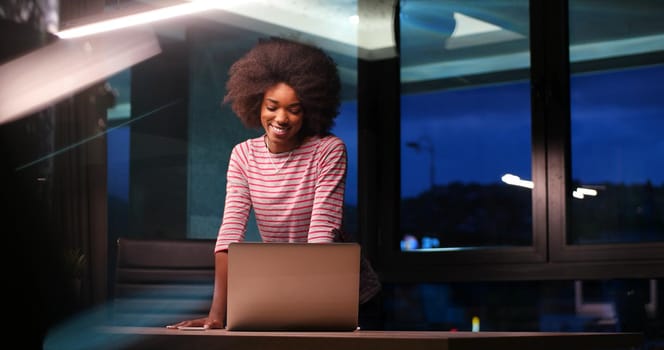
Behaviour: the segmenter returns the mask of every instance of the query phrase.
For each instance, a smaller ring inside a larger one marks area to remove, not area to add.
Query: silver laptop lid
[[[296,243],[268,243],[247,242],[230,244],[229,248],[227,306],[227,330],[356,330],[358,323],[360,247],[357,243],[334,243],[318,244]]]

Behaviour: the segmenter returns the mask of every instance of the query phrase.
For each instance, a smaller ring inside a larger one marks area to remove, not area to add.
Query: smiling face
[[[297,147],[300,141],[298,137],[298,133],[302,127],[304,116],[303,108],[293,89],[288,85],[284,83],[278,83],[265,91],[264,97],[261,107],[261,123],[265,131],[269,150],[273,153],[287,152]]]

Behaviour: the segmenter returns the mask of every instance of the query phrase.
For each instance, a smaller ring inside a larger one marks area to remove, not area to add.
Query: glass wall
[[[410,284],[388,284],[384,292],[388,296],[385,308],[385,329],[405,330],[479,331],[574,332],[638,332],[643,334],[645,339],[644,349],[659,349],[664,343],[664,318],[658,308],[663,299],[661,291],[662,279],[614,279],[585,281],[575,280],[467,282]]]
[[[664,242],[664,140],[661,136],[664,125],[664,101],[661,97],[660,84],[664,76],[664,4],[660,1],[641,1],[629,4],[622,1],[607,1],[596,7],[591,1],[571,0],[569,4],[570,25],[571,99],[571,162],[572,190],[570,199],[571,217],[567,237],[567,244],[578,245],[653,242]]]
[[[662,186],[664,113],[659,85],[664,76],[663,3],[656,1],[497,1],[477,3],[450,1],[400,1],[401,94],[400,139],[401,174],[399,239],[401,252],[387,257],[390,281],[386,284],[385,327],[391,329],[466,331],[636,331],[645,334],[648,348],[662,346],[661,275],[662,242],[664,237]],[[500,260],[538,241],[544,241],[544,259],[536,262]],[[565,82],[571,69],[569,91]],[[565,44],[569,43],[569,62]]]
[[[662,117],[664,106],[657,87],[664,74],[664,53],[662,2],[642,1],[628,5],[620,1],[608,1],[597,7],[594,1],[574,0],[569,2],[569,55],[571,75],[569,92],[571,113],[570,128],[560,135],[533,129],[531,108],[529,1],[504,1],[475,4],[453,1],[402,1],[400,9],[401,119],[401,197],[398,239],[402,251],[453,251],[497,247],[526,247],[535,243],[533,202],[540,200],[555,207],[559,202],[542,190],[536,197],[532,190],[551,185],[545,175],[534,183],[534,159],[546,165],[546,155],[533,152],[534,141],[544,145],[569,136],[569,164],[559,171],[571,178],[565,189],[567,207],[561,244],[574,246],[664,241],[664,146],[658,132],[664,128]],[[541,226],[540,239],[555,239],[554,251],[558,249],[558,228]]]
[[[357,235],[359,218],[358,197],[370,205],[399,203],[398,233],[387,243],[392,231],[365,229],[373,258],[399,246],[398,258],[376,264],[385,282],[381,319],[389,329],[472,330],[477,316],[480,330],[641,330],[662,340],[661,288],[661,257],[625,266],[630,260],[643,259],[641,245],[617,261],[600,248],[592,252],[608,264],[584,264],[587,252],[551,245],[560,236],[573,248],[639,242],[658,249],[663,241],[664,146],[661,136],[664,107],[658,86],[664,77],[663,2],[658,0],[618,1],[569,0],[571,92],[571,130],[560,138],[570,137],[570,165],[560,173],[571,174],[565,217],[547,216],[563,200],[548,193],[546,152],[535,156],[533,144],[546,145],[551,135],[532,130],[547,123],[532,118],[531,43],[531,6],[563,2],[518,0],[481,2],[409,0],[398,2],[400,81],[389,81],[401,88],[399,124],[388,127],[399,132],[400,143],[394,152],[383,136],[358,140],[357,123],[380,124],[382,115],[358,116],[357,59],[367,67],[393,50],[390,43],[371,41],[375,34],[394,34],[384,27],[368,34],[357,30],[358,2],[316,2],[317,10],[284,2],[236,7],[233,11],[216,10],[149,25],[148,30],[156,35],[160,53],[127,65],[73,95],[54,100],[44,110],[0,127],[5,192],[15,208],[4,213],[14,245],[12,260],[30,262],[19,267],[36,297],[24,305],[43,302],[43,309],[60,307],[44,297],[43,285],[57,286],[81,305],[95,305],[112,280],[102,272],[113,269],[115,239],[121,236],[198,239],[215,237],[222,217],[227,163],[232,146],[261,132],[245,129],[227,106],[220,105],[229,66],[261,37],[279,35],[320,45],[337,61],[343,81],[343,104],[333,132],[347,143],[349,159],[344,228]],[[369,159],[358,159],[358,149],[382,151],[385,158],[400,159],[401,168],[386,174]],[[501,265],[493,262],[541,243],[539,263],[528,264],[519,256]],[[471,264],[448,264],[440,258],[454,251],[477,253]],[[601,314],[591,314],[575,301],[580,285],[589,303],[602,303]],[[49,73],[78,66],[73,59],[53,70],[59,56],[48,55],[35,69],[50,65]],[[363,196],[368,190],[357,186],[362,180],[397,198]],[[360,1],[371,15],[390,13],[393,7],[377,9],[374,1]],[[381,187],[383,178],[400,175],[399,191]],[[358,165],[367,165],[377,177],[358,179]],[[29,31],[42,46],[58,39]],[[137,5],[134,1],[108,1],[112,15],[114,4]],[[363,102],[382,103],[370,90]],[[414,257],[423,258],[415,268],[402,262]],[[557,260],[552,257],[557,249],[569,254]],[[255,227],[250,227],[249,239],[258,239]],[[65,285],[60,277],[82,281]],[[617,269],[620,279],[605,278]],[[72,257],[85,265],[70,266]],[[394,220],[380,212],[381,222]],[[393,265],[401,275],[388,275]],[[534,189],[545,195],[534,199]],[[89,53],[91,44],[78,48]],[[449,283],[420,283],[435,280]]]
[[[409,1],[401,1],[400,14],[401,106],[401,250],[406,251],[437,251],[474,249],[484,247],[529,246],[533,243],[532,226],[531,123],[529,73],[529,14],[528,1],[467,3],[454,1]]]
[[[19,310],[37,307],[45,312],[36,328],[66,314],[107,301],[113,294],[116,245],[118,237],[177,239],[215,239],[224,209],[227,164],[232,146],[262,131],[245,129],[227,105],[221,105],[229,66],[264,37],[279,36],[320,46],[337,62],[342,82],[342,106],[333,131],[346,142],[349,157],[344,225],[351,234],[357,234],[357,70],[358,50],[370,55],[375,47],[358,44],[358,1],[345,1],[342,6],[320,3],[314,8],[296,3],[272,2],[258,6],[250,1],[226,9],[227,2],[204,2],[214,8],[136,27],[116,30],[78,38],[56,37],[57,26],[41,27],[40,21],[60,18],[60,29],[174,5],[173,1],[63,1],[59,2],[45,1],[3,2],[0,7],[3,29],[0,81],[0,157],[3,199],[15,208],[3,212],[3,232],[7,232],[13,252],[12,261],[30,261],[15,269],[22,287]],[[255,225],[249,225],[248,239],[259,239]],[[180,6],[197,6],[186,1]]]
[[[109,165],[109,243],[122,236],[172,238],[215,238],[221,221],[225,196],[226,168],[232,147],[243,140],[260,135],[261,130],[246,130],[227,105],[221,105],[228,68],[233,62],[248,50],[262,37],[280,36],[310,43],[322,47],[337,63],[342,79],[342,108],[332,131],[346,142],[349,157],[344,226],[351,233],[357,235],[357,133],[356,68],[357,64],[356,25],[350,17],[357,13],[357,3],[349,2],[329,15],[322,24],[344,27],[344,42],[333,36],[343,33],[331,32],[328,27],[311,28],[307,24],[311,17],[324,16],[324,12],[312,13],[288,25],[266,21],[264,9],[246,14],[251,8],[239,7],[231,11],[211,10],[151,25],[160,45],[160,54],[122,71],[108,80],[116,95],[116,104],[109,111],[108,153]],[[285,4],[274,4],[269,7],[284,14],[302,11]],[[252,218],[247,233],[247,240],[260,240],[258,231]]]

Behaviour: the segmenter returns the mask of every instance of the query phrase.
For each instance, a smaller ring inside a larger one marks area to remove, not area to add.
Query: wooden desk
[[[244,332],[220,330],[188,331],[149,327],[105,327],[100,329],[98,340],[109,343],[109,348],[97,343],[96,348],[129,349],[223,349],[242,350],[246,349],[331,350],[392,350],[401,349],[414,350],[425,349],[448,350],[492,350],[496,349],[517,350],[581,350],[641,349],[644,343],[644,336],[638,333],[554,333],[532,332],[459,332],[415,331],[365,331],[343,332]]]

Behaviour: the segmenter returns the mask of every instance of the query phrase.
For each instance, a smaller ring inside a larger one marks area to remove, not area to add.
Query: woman
[[[224,103],[231,103],[231,107],[247,128],[262,128],[266,132],[260,137],[247,140],[235,146],[231,153],[227,177],[227,190],[224,213],[215,248],[215,278],[213,299],[208,317],[180,322],[168,328],[187,327],[224,328],[226,309],[227,266],[228,262],[227,250],[230,243],[243,240],[250,209],[253,208],[263,242],[296,242],[325,243],[334,241],[334,232],[341,228],[347,162],[346,147],[342,140],[330,133],[340,106],[340,80],[335,62],[319,48],[283,39],[271,38],[263,40],[231,66]]]

